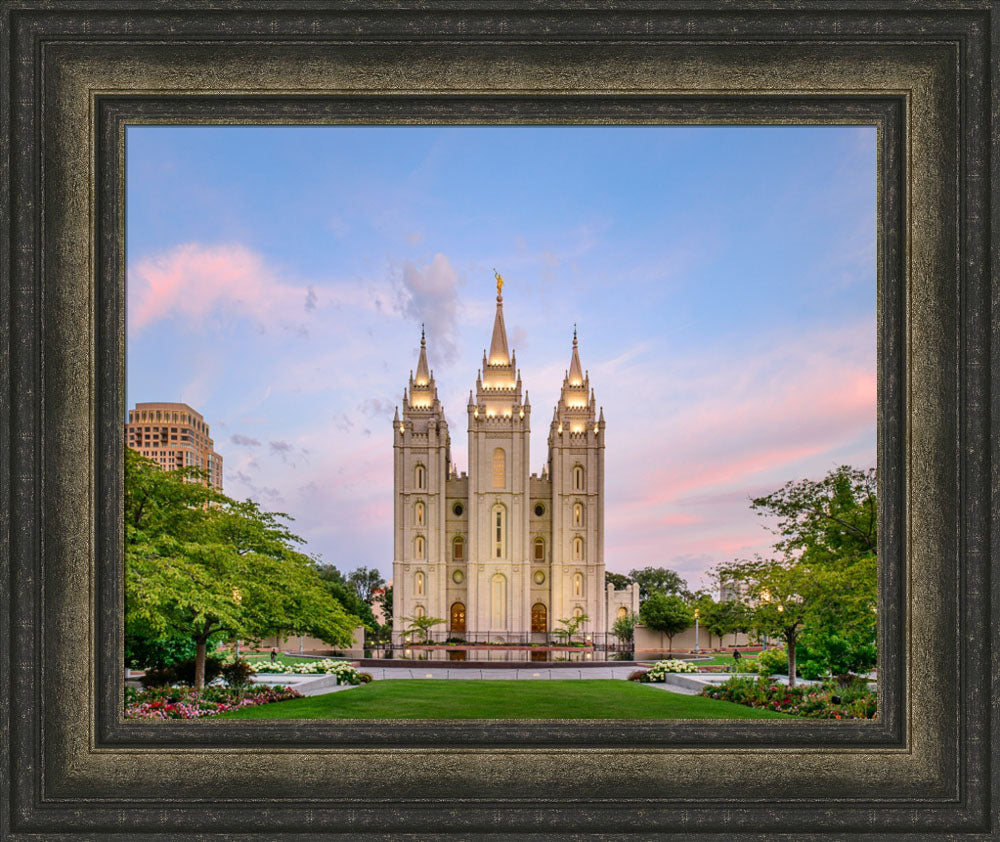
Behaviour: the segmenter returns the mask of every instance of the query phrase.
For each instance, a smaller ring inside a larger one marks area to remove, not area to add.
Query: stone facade
[[[458,475],[452,463],[450,433],[427,360],[426,339],[422,334],[419,358],[393,422],[394,454],[394,594],[393,637],[398,642],[409,624],[403,619],[422,615],[446,620],[432,629],[432,637],[541,642],[559,627],[559,619],[587,615],[579,634],[605,633],[613,625],[621,605],[638,612],[638,589],[619,592],[604,587],[604,416],[598,411],[588,375],[581,368],[575,330],[570,363],[550,425],[547,461],[540,475],[529,473],[531,405],[522,385],[515,354],[509,352],[503,314],[502,281],[499,277],[493,335],[467,406],[469,471]]]

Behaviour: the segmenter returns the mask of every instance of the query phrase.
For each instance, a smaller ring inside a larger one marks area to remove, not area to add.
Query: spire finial
[[[573,343],[575,347],[577,344],[577,325],[575,322],[574,324]]]
[[[424,346],[426,345],[424,324],[422,322],[421,327],[421,345]]]
[[[497,293],[498,301],[502,300],[502,290],[504,282],[502,277],[494,267],[494,276],[496,280],[497,284]]]

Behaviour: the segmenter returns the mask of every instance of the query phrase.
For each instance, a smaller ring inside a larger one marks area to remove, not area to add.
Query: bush
[[[764,677],[776,674],[788,675],[788,659],[786,650],[774,649],[768,649],[763,651],[758,655],[754,668],[759,675]]]
[[[358,675],[359,683],[364,684],[370,683],[373,679],[373,677],[370,673],[366,672],[359,672]]]
[[[834,684],[819,686],[799,686],[792,688],[761,678],[734,677],[719,685],[704,688],[701,695],[714,699],[733,702],[755,708],[777,711],[810,718],[843,719],[870,719],[876,716],[878,696],[863,683],[856,683],[844,688]]]
[[[283,674],[332,674],[336,675],[340,684],[358,684],[360,680],[358,670],[346,661],[325,658],[317,660],[292,664],[270,663],[251,664],[251,669],[255,672],[261,672]]]
[[[194,684],[195,664],[195,659],[191,658],[177,663],[171,666],[155,667],[147,670],[144,676],[139,679],[143,687],[159,687],[176,684],[182,684],[190,686]],[[221,659],[213,656],[207,656],[205,663],[205,684],[209,683],[222,673],[223,663]]]
[[[250,679],[254,675],[254,671],[249,662],[244,659],[237,658],[236,660],[223,666],[221,672],[222,676],[229,687],[238,688],[244,687],[250,684]]]
[[[668,659],[656,662],[647,673],[646,681],[661,682],[665,681],[666,674],[671,673],[697,673],[698,669],[693,663],[677,659]]]
[[[636,670],[631,673],[628,677],[628,681],[648,682],[649,680],[647,671],[643,670]]]

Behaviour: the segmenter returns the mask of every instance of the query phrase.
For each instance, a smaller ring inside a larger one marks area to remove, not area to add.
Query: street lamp
[[[700,609],[696,607],[694,612],[695,622],[695,627],[696,633],[695,638],[694,653],[700,653],[699,640],[699,627]]]

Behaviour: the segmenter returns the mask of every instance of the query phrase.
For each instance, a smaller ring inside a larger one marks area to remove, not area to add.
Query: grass
[[[716,665],[723,665],[733,667],[736,663],[732,656],[714,656],[710,658],[693,660],[692,662],[699,666]],[[743,656],[740,661],[739,667],[739,671],[753,671],[756,663],[756,656]]]
[[[794,718],[786,715],[692,695],[683,695],[625,680],[461,680],[391,679],[374,682],[344,691],[265,705],[225,714],[213,718],[266,719],[709,719]]]

